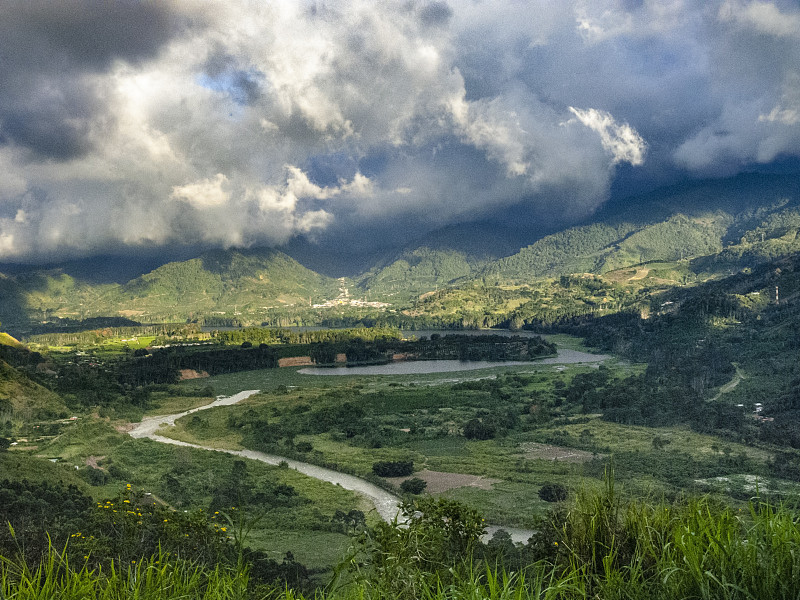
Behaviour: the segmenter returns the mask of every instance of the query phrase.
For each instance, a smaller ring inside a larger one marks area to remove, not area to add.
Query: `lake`
[[[299,369],[298,373],[309,375],[347,376],[364,375],[411,375],[463,371],[508,366],[529,366],[563,364],[598,364],[610,358],[608,355],[596,354],[566,349],[558,349],[558,356],[531,361],[469,361],[447,360],[407,361],[394,362],[382,365],[376,365],[328,368],[324,367],[310,367]]]

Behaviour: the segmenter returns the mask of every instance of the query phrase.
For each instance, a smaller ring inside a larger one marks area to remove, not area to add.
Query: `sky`
[[[174,253],[181,249],[279,246],[302,239],[322,253],[363,254],[398,246],[436,229],[490,218],[532,227],[579,222],[603,205],[614,190],[651,188],[689,178],[722,177],[800,157],[800,3],[788,0],[528,0],[286,0],[183,0],[179,2],[6,0],[0,4],[0,262],[43,262],[105,254]]]

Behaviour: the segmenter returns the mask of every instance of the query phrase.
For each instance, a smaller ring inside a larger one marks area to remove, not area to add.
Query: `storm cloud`
[[[651,179],[729,175],[800,152],[800,10],[794,2],[730,0],[712,2],[604,0],[519,2],[515,0],[264,2],[254,0],[155,2],[11,1],[0,4],[0,261],[33,261],[162,246],[238,247],[285,244],[298,236],[352,253],[398,243],[435,228],[517,211],[529,218],[567,222],[585,217],[606,201],[623,164]]]

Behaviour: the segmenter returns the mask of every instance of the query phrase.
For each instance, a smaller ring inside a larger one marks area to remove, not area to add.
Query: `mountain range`
[[[527,245],[519,246],[520,230],[504,229],[493,223],[474,223],[450,227],[376,261],[358,276],[337,278],[315,272],[279,249],[213,250],[187,260],[165,263],[121,283],[94,277],[91,260],[43,268],[10,268],[0,275],[0,321],[8,331],[23,332],[36,325],[101,317],[122,318],[137,322],[172,322],[195,321],[207,324],[292,324],[291,315],[302,315],[306,324],[336,315],[405,310],[433,291],[482,285],[501,286],[526,285],[535,280],[575,274],[591,274],[604,277],[622,269],[659,262],[670,262],[693,275],[707,278],[733,273],[800,250],[800,178],[791,175],[745,174],[733,178],[696,181],[661,189],[637,198],[613,201],[583,223],[530,240]],[[113,272],[113,260],[97,259],[97,270]]]

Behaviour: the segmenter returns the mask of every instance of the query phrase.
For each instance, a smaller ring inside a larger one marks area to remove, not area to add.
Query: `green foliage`
[[[568,495],[568,490],[563,484],[549,482],[542,485],[538,493],[539,497],[546,502],[561,502],[567,499]]]
[[[414,465],[413,461],[378,461],[373,464],[372,468],[372,472],[379,477],[400,477],[410,475],[414,472]]]
[[[18,557],[19,564],[32,565],[51,559],[54,545],[65,548],[62,556],[65,568],[68,563],[98,570],[128,565],[132,567],[156,553],[160,560],[187,561],[206,569],[222,568],[230,572],[240,569],[247,563],[251,581],[269,584],[279,581],[301,588],[307,581],[306,569],[289,556],[280,563],[259,552],[243,547],[245,524],[235,517],[225,518],[221,511],[212,515],[201,511],[176,511],[164,505],[148,494],[133,491],[130,484],[116,498],[96,503],[73,487],[51,486],[46,483],[10,482],[0,482],[0,519],[6,526],[0,532],[0,557]]]
[[[497,431],[494,425],[490,423],[486,423],[479,419],[475,418],[468,421],[464,426],[463,433],[464,437],[468,439],[483,440],[493,439],[496,435]]]
[[[800,559],[796,550],[800,541],[800,529],[795,515],[757,500],[737,511],[704,498],[670,503],[643,500],[625,501],[609,476],[602,491],[581,490],[567,510],[555,510],[525,545],[516,545],[501,531],[484,546],[478,539],[485,529],[480,515],[455,501],[427,498],[405,503],[398,520],[363,531],[353,552],[346,557],[324,597],[333,600],[377,599],[382,598],[448,600],[471,598],[549,600],[590,597],[647,600],[654,598],[795,598]],[[167,599],[190,597],[214,599],[279,598],[294,600],[316,596],[303,593],[303,578],[290,576],[300,568],[288,554],[282,563],[272,561],[281,582],[265,577],[256,555],[246,553],[212,563],[190,558],[186,550],[168,551],[162,548],[138,557],[121,556],[112,563],[99,561],[88,549],[82,535],[71,538],[63,553],[48,545],[38,559],[26,559],[4,554],[0,561],[0,594],[10,598],[97,598],[156,597]],[[137,547],[137,537],[161,525],[137,514],[141,506],[133,503],[134,516],[124,517],[100,507],[125,540]],[[339,512],[333,518],[349,531],[363,528],[362,514]],[[178,528],[175,533],[193,538],[207,528],[193,529],[194,516],[162,526]],[[163,512],[167,519],[179,519],[181,513]]]
[[[448,584],[456,579],[453,567],[468,561],[485,530],[483,520],[477,512],[451,500],[426,497],[406,502],[402,505],[400,519],[391,524],[380,523],[371,534],[362,540],[362,556],[369,566],[369,571],[361,571],[361,580],[370,587],[376,586],[388,597],[403,599],[418,599],[422,591],[433,589],[439,583]]]
[[[162,598],[166,600],[193,598],[208,600],[245,600],[264,596],[251,581],[245,568],[232,568],[221,565],[211,568],[198,564],[193,561],[172,557],[162,551],[127,564],[113,563],[105,569],[93,568],[87,559],[71,559],[67,551],[50,546],[40,563],[30,563],[17,558],[0,556],[0,596],[11,598],[25,598],[29,600],[82,600],[89,598],[108,600],[121,600],[129,598]]]
[[[19,552],[26,561],[37,562],[47,552],[50,541],[62,547],[74,532],[80,531],[91,513],[92,499],[84,494],[74,485],[51,484],[47,482],[31,482],[27,480],[11,481],[7,479],[0,482],[0,550],[0,556],[12,556]]]
[[[400,485],[400,488],[402,492],[407,494],[418,495],[422,493],[427,486],[427,482],[417,477],[404,480]]]

